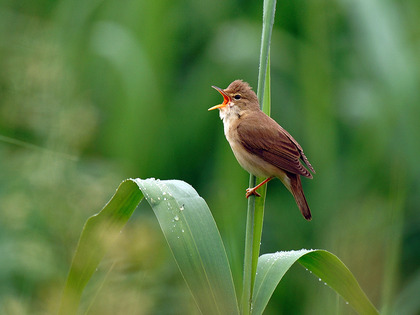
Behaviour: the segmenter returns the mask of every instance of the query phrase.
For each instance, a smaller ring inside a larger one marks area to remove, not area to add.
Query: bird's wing
[[[305,156],[301,147],[293,137],[285,130],[269,117],[265,115],[257,118],[248,117],[238,124],[237,129],[239,140],[248,152],[256,155],[279,168],[294,174],[298,174],[310,178],[314,176],[304,167],[300,160],[301,158],[308,167],[314,172],[313,168]],[[271,125],[271,128],[266,127]]]
[[[316,173],[313,167],[305,155],[302,148],[296,140],[284,129],[280,126],[279,126],[281,130],[293,143],[297,148],[300,153],[300,157],[308,168],[315,174]]]

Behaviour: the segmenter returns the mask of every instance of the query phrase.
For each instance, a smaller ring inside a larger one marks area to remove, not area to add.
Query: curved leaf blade
[[[127,222],[138,205],[143,198],[143,194],[132,180],[126,180],[121,183],[113,197],[111,199],[100,212],[90,217],[86,222],[83,228],[70,269],[66,282],[62,297],[59,314],[76,314],[83,291],[112,242]]]
[[[217,226],[205,201],[197,193],[193,187],[186,183],[178,180],[162,181],[150,179],[145,180],[135,179],[154,211],[163,232],[180,270],[202,314],[239,314],[234,285],[227,257]]]
[[[261,255],[259,259],[252,303],[252,314],[262,314],[270,298],[281,279],[293,264],[297,261],[302,265],[320,278],[345,299],[355,310],[361,314],[379,314],[376,309],[367,297],[350,271],[339,258],[325,250],[307,250],[303,249],[298,251],[277,252],[277,253]]]
[[[343,262],[336,255],[324,250],[315,250],[299,258],[299,263],[309,270],[310,270],[326,283],[346,300],[355,310],[361,314],[379,314],[377,309],[373,305],[359,285],[357,281],[353,275]]]
[[[80,237],[79,241],[66,282],[60,307],[59,314],[76,314],[84,288],[92,276],[106,252],[116,239],[118,235],[144,196],[152,207],[180,270],[202,314],[239,314],[234,285],[226,253],[219,233],[214,220],[206,203],[189,184],[181,181],[163,181],[152,179],[143,180],[139,179],[128,179],[121,183],[113,197],[101,211],[87,220]]]

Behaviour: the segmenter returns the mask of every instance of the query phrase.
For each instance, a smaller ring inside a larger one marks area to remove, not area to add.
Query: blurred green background
[[[192,184],[210,206],[225,243],[239,294],[241,281],[246,209],[245,191],[249,176],[237,163],[224,137],[222,124],[216,112],[207,112],[208,108],[221,102],[221,96],[209,86],[225,87],[236,78],[245,79],[256,89],[262,16],[262,1],[76,0],[0,0],[0,314],[48,314],[56,312],[69,265],[85,220],[103,207],[123,179],[130,177],[180,179]],[[261,252],[307,248],[323,248],[335,253],[352,271],[376,307],[390,310],[399,300],[406,309],[416,308],[417,298],[403,303],[405,295],[420,290],[420,164],[417,159],[420,152],[420,2],[416,0],[287,0],[278,2],[272,40],[272,116],[299,141],[317,172],[313,180],[303,180],[304,189],[313,213],[313,221],[307,222],[302,218],[292,197],[279,181],[269,182]],[[197,310],[167,246],[151,210],[143,203],[122,233],[117,247],[108,254],[87,289],[82,308],[93,314],[196,314]],[[266,314],[337,314],[354,314],[350,307],[304,268],[294,267],[280,284],[267,308]]]

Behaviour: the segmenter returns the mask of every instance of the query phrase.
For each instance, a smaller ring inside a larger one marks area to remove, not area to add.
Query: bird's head
[[[209,108],[209,110],[220,109],[220,117],[223,119],[232,115],[238,115],[239,117],[248,111],[260,110],[258,99],[255,93],[249,85],[249,84],[241,80],[234,80],[225,90],[215,86],[211,86],[221,93],[224,99],[223,103]]]

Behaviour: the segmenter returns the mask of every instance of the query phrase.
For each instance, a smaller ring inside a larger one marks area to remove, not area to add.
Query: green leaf
[[[143,197],[142,193],[134,181],[130,180],[125,180],[120,185],[112,198],[98,214],[94,215],[87,220],[81,234],[64,289],[59,314],[76,314],[84,288],[92,276],[107,250],[116,238],[119,232],[124,226]]]
[[[149,180],[137,180],[136,180],[153,209],[172,252],[183,276],[187,283],[202,314],[239,314],[235,291],[232,277],[226,253],[216,224],[206,203],[189,184],[176,180],[167,181]]]
[[[279,252],[275,253],[262,255],[259,259],[252,303],[252,314],[262,314],[272,294],[283,276],[296,261],[316,275],[345,299],[355,310],[361,314],[379,314],[376,309],[367,297],[350,271],[335,255],[323,250],[303,250],[296,251]]]
[[[70,270],[64,291],[59,314],[76,314],[83,290],[112,242],[117,241],[118,234],[130,217],[137,206],[144,196],[151,206],[158,220],[167,241],[183,276],[202,314],[239,314],[233,280],[225,250],[214,220],[206,203],[191,186],[184,182],[175,180],[163,181],[152,179],[130,179],[121,183],[114,196],[101,212],[88,219],[82,232]]]

